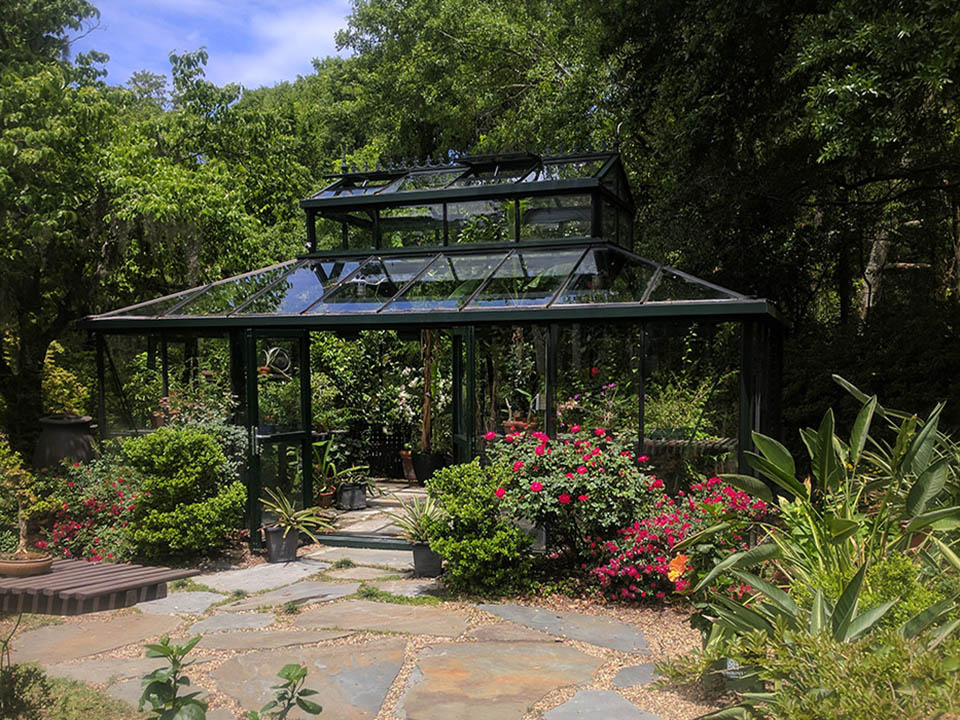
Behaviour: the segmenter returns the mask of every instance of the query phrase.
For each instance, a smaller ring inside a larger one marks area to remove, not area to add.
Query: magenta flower
[[[495,490],[495,495],[499,500],[499,498],[503,498],[505,496],[506,492],[505,488],[501,487],[500,487]]]
[[[540,492],[543,488],[543,484],[538,481],[533,481],[530,485],[530,490],[533,492]]]
[[[586,467],[581,465],[577,469],[577,473],[580,474],[584,474],[588,472],[587,468]]]
[[[524,462],[517,460],[513,465],[513,472],[517,472],[524,466]]]
[[[484,436],[485,440],[489,441],[493,440],[496,436],[496,433],[493,431],[488,431]]]
[[[571,501],[571,497],[568,493],[564,493],[558,496],[558,501],[562,504],[569,504]]]

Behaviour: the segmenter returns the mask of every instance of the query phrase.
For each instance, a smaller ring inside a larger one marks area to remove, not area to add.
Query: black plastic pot
[[[442,559],[437,553],[431,550],[428,543],[413,543],[414,573],[415,577],[438,577],[442,571]]]
[[[418,483],[423,484],[432,477],[435,472],[445,466],[446,462],[445,456],[440,453],[413,453],[412,460],[416,477]]]
[[[362,484],[343,484],[339,486],[337,493],[337,507],[343,510],[357,510],[367,508],[366,497],[366,486]]]
[[[264,528],[268,556],[266,560],[270,563],[291,562],[296,560],[299,537],[299,532],[291,528],[284,537],[285,527],[275,525]]]

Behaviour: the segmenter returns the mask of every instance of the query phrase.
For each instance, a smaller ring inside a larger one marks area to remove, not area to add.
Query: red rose
[[[568,493],[563,493],[558,497],[558,501],[562,504],[569,504],[571,501],[571,497]]]
[[[533,492],[538,492],[543,489],[543,485],[537,481],[533,481],[530,485],[530,490]]]
[[[497,498],[502,498],[506,495],[506,490],[502,487],[500,487],[496,489],[495,494]]]

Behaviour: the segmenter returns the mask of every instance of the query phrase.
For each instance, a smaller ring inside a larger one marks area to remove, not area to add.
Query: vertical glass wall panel
[[[447,212],[449,239],[450,244],[463,243],[507,242],[514,240],[514,210],[515,204],[513,200],[483,200],[448,204]]]
[[[375,248],[372,214],[368,211],[357,210],[346,213],[338,213],[325,216],[318,216],[316,222],[317,246],[318,250],[347,248],[360,249]]]
[[[696,281],[687,279],[664,268],[664,270],[649,297],[647,302],[664,302],[690,300],[731,299],[739,296]]]
[[[276,281],[291,269],[296,261],[289,261],[279,265],[218,283],[206,289],[175,312],[176,315],[226,315],[250,298]]]
[[[431,264],[428,270],[399,297],[385,308],[384,312],[393,312],[423,310],[453,310],[461,307],[504,257],[506,253],[441,257]]]
[[[633,216],[631,212],[623,209],[618,209],[619,219],[619,235],[618,239],[620,245],[633,251]]]
[[[379,224],[381,234],[381,248],[413,246],[439,246],[443,244],[443,204],[412,206],[380,209]]]
[[[590,195],[559,195],[527,198],[521,199],[519,203],[521,220],[520,240],[591,236],[591,224],[592,202]]]
[[[335,261],[311,261],[287,275],[278,285],[240,309],[240,314],[296,314],[304,311],[338,282],[358,268],[363,259],[344,259]]]
[[[427,171],[413,172],[400,184],[397,190],[399,192],[422,190],[440,189],[450,184],[466,172],[467,167],[458,167]]]
[[[563,291],[554,304],[582,304],[632,302],[640,302],[656,270],[656,265],[629,256],[613,249],[605,248],[596,248],[589,251],[574,272],[571,281]]]
[[[582,250],[515,251],[496,272],[467,308],[517,306],[533,306],[546,304],[573,269],[582,254]]]
[[[418,273],[432,260],[434,256],[417,256],[404,258],[374,258],[364,264],[356,274],[343,284],[321,303],[311,309],[308,314],[364,312],[374,312],[393,297]]]
[[[600,203],[602,237],[609,242],[618,243],[619,232],[618,223],[618,213],[617,208],[611,203],[603,199]]]
[[[257,338],[258,395],[259,435],[266,435],[303,430],[301,397],[300,392],[300,341],[295,338],[269,338]]]

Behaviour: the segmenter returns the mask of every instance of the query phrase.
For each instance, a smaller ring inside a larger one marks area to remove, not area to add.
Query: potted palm
[[[430,548],[429,543],[439,525],[447,518],[442,508],[432,497],[414,498],[412,502],[400,503],[401,512],[385,512],[400,530],[402,536],[413,545],[414,573],[416,577],[438,577],[442,570],[440,556]]]
[[[297,510],[294,505],[279,488],[274,491],[266,487],[265,491],[268,497],[259,499],[264,509],[272,514],[274,519],[270,524],[263,526],[268,555],[268,563],[296,561],[300,533],[305,534],[315,542],[319,542],[313,532],[332,529],[332,522],[314,507]]]
[[[15,500],[17,507],[18,529],[18,545],[15,552],[0,554],[0,575],[23,577],[50,572],[54,558],[49,554],[27,550],[27,506],[37,501],[33,488],[33,475],[24,468],[20,457],[9,445],[6,439],[0,437],[0,486],[3,490],[0,500]]]
[[[350,477],[353,473],[365,470],[365,466],[356,466],[345,469],[338,469],[335,463],[330,456],[333,440],[329,439],[313,443],[314,459],[314,469],[317,480],[317,493],[318,505],[322,508],[329,508],[333,503],[334,496],[345,479]],[[365,507],[365,500],[362,506]]]

